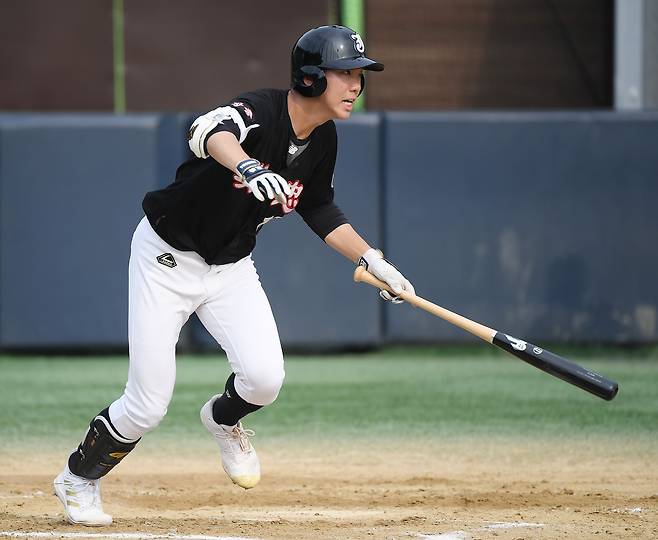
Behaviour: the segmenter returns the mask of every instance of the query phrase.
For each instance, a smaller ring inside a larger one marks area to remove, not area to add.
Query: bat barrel
[[[606,378],[579,365],[571,362],[557,355],[532,344],[497,331],[492,343],[511,354],[543,371],[572,384],[601,398],[610,401],[618,394],[618,383]]]
[[[502,333],[448,310],[414,294],[403,293],[399,295],[407,302],[428,312],[498,347],[541,370],[606,400],[612,400],[618,392],[618,384],[598,374],[558,356],[535,345]],[[384,283],[359,266],[354,273],[354,280],[358,282],[364,282],[378,288],[392,292],[388,285]]]

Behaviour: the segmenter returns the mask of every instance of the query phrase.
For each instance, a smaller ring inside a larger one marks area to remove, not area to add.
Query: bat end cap
[[[617,396],[619,388],[617,383],[615,383],[611,388],[609,393],[604,399],[608,400],[606,401],[611,401]]]
[[[366,270],[361,266],[357,266],[354,272],[353,278],[355,282],[361,282],[363,274]]]

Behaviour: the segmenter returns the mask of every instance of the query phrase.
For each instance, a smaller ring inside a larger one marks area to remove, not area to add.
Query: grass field
[[[291,356],[286,359],[286,382],[277,402],[251,416],[248,424],[269,437],[307,437],[360,436],[364,437],[559,436],[603,436],[653,438],[658,434],[658,352],[654,349],[627,351],[616,349],[566,349],[569,358],[620,382],[620,393],[614,401],[606,402],[496,350],[484,347],[396,348],[367,354],[312,357]],[[1,390],[0,403],[2,445],[42,439],[63,440],[79,437],[90,417],[121,394],[127,373],[126,357],[35,358],[31,357],[0,357]],[[219,356],[181,356],[178,360],[177,387],[166,419],[151,436],[165,438],[204,436],[198,420],[198,410],[208,397],[221,389],[228,374],[226,358]]]
[[[606,402],[490,347],[397,347],[359,355],[287,356],[286,381],[277,403],[250,416],[245,423],[258,434],[254,440],[263,464],[263,480],[255,489],[246,492],[232,485],[221,470],[216,446],[199,421],[198,410],[208,397],[221,389],[229,371],[224,356],[179,356],[177,384],[167,417],[103,483],[104,505],[116,522],[101,533],[109,538],[177,539],[206,538],[350,540],[360,538],[392,540],[429,539],[456,540],[578,538],[658,538],[658,349],[554,348],[556,352],[620,382],[620,392],[613,402]],[[78,443],[91,417],[121,394],[128,369],[126,357],[21,357],[0,356],[0,536],[81,538],[85,528],[64,524],[60,504],[50,495],[52,480],[71,448]]]

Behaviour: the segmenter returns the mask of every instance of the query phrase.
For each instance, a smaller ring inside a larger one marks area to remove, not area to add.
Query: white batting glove
[[[242,183],[249,188],[255,197],[260,201],[265,201],[265,196],[269,200],[276,198],[281,204],[285,204],[289,195],[293,194],[287,181],[279,175],[261,166],[258,160],[249,158],[237,164],[236,169]]]
[[[358,263],[380,280],[388,284],[391,289],[396,293],[405,292],[415,294],[414,286],[388,261],[383,256],[382,252],[371,248],[363,254]],[[387,291],[381,290],[379,294],[385,300],[397,304],[403,303],[404,300],[398,296],[393,295]]]

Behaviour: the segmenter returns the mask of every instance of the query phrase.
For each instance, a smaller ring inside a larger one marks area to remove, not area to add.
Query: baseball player
[[[271,309],[251,257],[259,229],[267,222],[296,211],[327,244],[351,260],[362,265],[397,292],[414,290],[408,280],[360,237],[334,202],[333,176],[337,147],[335,119],[349,119],[355,101],[365,85],[364,70],[381,71],[385,66],[366,57],[364,44],[359,34],[343,26],[321,26],[304,33],[292,50],[291,89],[268,89],[245,93],[196,119],[189,130],[189,144],[194,156],[179,166],[174,183],[163,189],[147,193],[143,201],[144,216],[133,235],[129,267],[129,376],[123,395],[93,418],[84,437],[54,482],[55,493],[63,504],[68,522],[92,526],[109,525],[113,519],[101,509],[100,480],[135,447],[143,435],[156,427],[166,414],[175,383],[175,347],[182,327],[193,311],[226,353],[232,372],[225,384],[224,392],[211,397],[201,409],[201,421],[219,444],[223,468],[233,482],[247,490],[260,482],[260,462],[248,437],[254,433],[243,428],[241,418],[275,401],[284,379],[284,363],[279,337]],[[382,291],[383,298],[398,303],[402,300]]]

